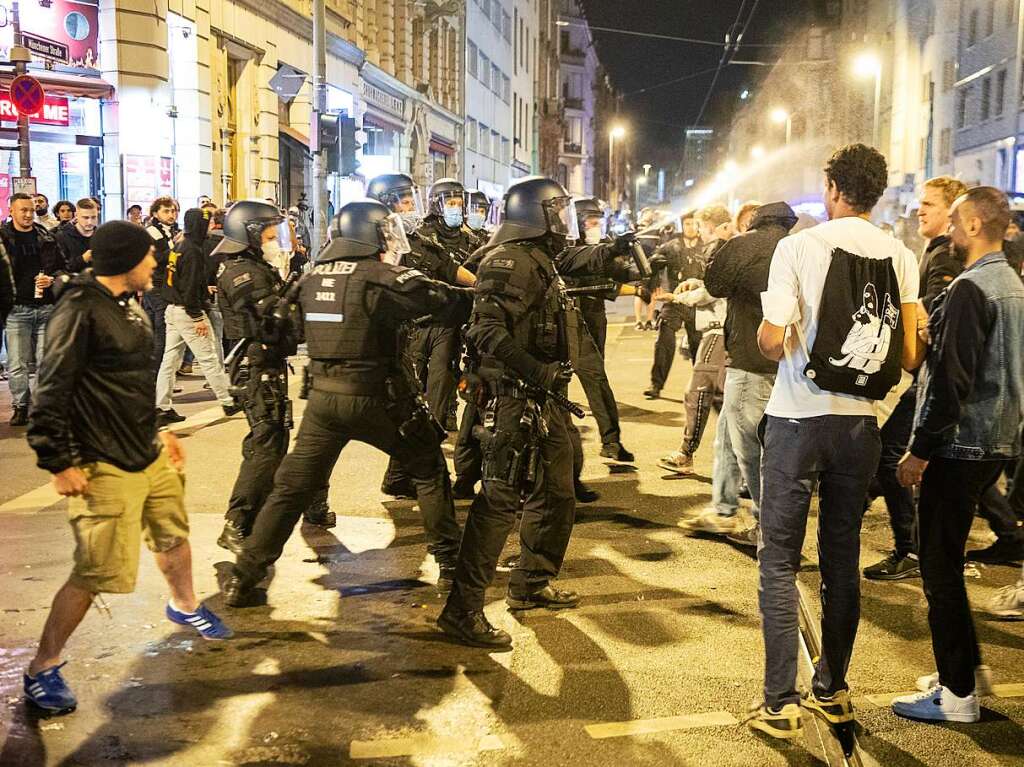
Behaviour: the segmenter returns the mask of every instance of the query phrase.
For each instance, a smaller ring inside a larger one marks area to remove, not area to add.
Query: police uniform
[[[273,475],[287,450],[291,422],[287,386],[287,357],[294,352],[294,342],[272,335],[264,316],[276,303],[282,282],[277,270],[263,260],[246,253],[225,260],[219,269],[217,278],[218,304],[224,319],[224,332],[233,346],[245,341],[229,370],[233,391],[241,399],[250,430],[241,444],[243,459],[230,499],[226,516],[244,535],[248,534],[273,485]],[[228,547],[226,535],[222,544]]]
[[[332,243],[300,284],[298,300],[310,359],[311,391],[294,448],[282,462],[274,478],[274,488],[233,569],[234,592],[245,593],[265,576],[268,566],[278,559],[305,505],[328,480],[342,449],[351,439],[373,445],[399,461],[412,480],[423,516],[429,551],[435,556],[444,574],[454,562],[460,541],[447,469],[440,446],[442,437],[400,359],[399,326],[409,320],[429,314],[460,324],[469,312],[469,292],[433,281],[417,270],[382,263],[377,257],[331,258]]]
[[[582,295],[572,300],[578,316],[578,342],[571,360],[574,369],[582,385],[593,415],[598,424],[602,445],[608,448],[616,448],[620,445],[621,434],[618,407],[605,370],[604,351],[607,323],[604,302],[613,296],[612,290]],[[560,273],[568,269],[566,265],[589,252],[599,248],[610,248],[610,243],[569,247],[558,259]],[[610,278],[605,275],[586,274],[578,277],[565,276],[566,286],[584,288],[608,283]],[[621,273],[614,275],[621,281],[628,281],[629,274]],[[618,292],[616,283],[614,295]]]
[[[461,342],[458,329],[433,323],[416,329],[410,339],[410,351],[415,363],[416,371],[431,411],[441,423],[446,424],[454,407]],[[448,259],[455,268],[455,273],[451,273],[450,268],[438,269],[429,264],[422,268],[424,257],[411,254],[407,261],[408,265],[452,284],[456,283],[457,267],[467,260],[473,249],[469,234],[461,229],[451,229],[435,216],[428,216],[416,234],[423,251],[433,251],[433,259]]]

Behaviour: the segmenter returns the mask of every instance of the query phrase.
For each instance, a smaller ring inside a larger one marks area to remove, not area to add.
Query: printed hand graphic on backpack
[[[859,370],[868,375],[878,372],[885,361],[890,347],[893,331],[899,322],[899,308],[893,302],[890,295],[886,292],[884,310],[879,314],[879,302],[875,285],[867,282],[863,291],[862,305],[852,316],[853,324],[841,348],[842,358],[829,357],[830,363],[838,367],[848,367]]]

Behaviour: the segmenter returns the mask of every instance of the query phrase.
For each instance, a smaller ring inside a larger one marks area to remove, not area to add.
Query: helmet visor
[[[452,190],[448,191],[437,192],[431,197],[432,213],[439,215],[443,215],[446,208],[455,207],[462,210],[465,204],[465,197],[463,191]]]
[[[544,211],[548,229],[551,233],[564,236],[568,239],[578,240],[580,236],[577,216],[573,199],[569,197],[557,197],[540,203]]]
[[[404,254],[411,252],[402,217],[396,213],[392,213],[379,224],[380,232],[384,242],[385,249],[381,257],[383,262],[398,266]]]

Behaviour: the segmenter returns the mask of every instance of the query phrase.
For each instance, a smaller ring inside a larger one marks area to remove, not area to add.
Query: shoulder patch
[[[487,265],[495,268],[504,269],[513,269],[515,266],[515,260],[510,258],[491,258]]]
[[[426,277],[423,273],[415,269],[408,269],[397,276],[395,282],[400,285],[405,283],[413,279]]]
[[[235,276],[232,280],[232,286],[238,287],[242,285],[252,281],[252,275],[248,272],[243,272],[242,274]]]
[[[216,276],[219,278],[225,272],[226,268],[226,264],[227,263],[223,262],[218,267]]]

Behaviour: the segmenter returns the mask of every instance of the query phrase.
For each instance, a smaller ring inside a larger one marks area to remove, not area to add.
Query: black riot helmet
[[[578,223],[572,198],[560,184],[549,178],[538,176],[531,176],[518,181],[510,186],[504,197],[500,225],[491,242],[498,243],[521,239],[535,239],[550,234],[569,239],[578,239]]]
[[[460,209],[464,209],[465,190],[463,184],[452,178],[443,178],[434,182],[429,188],[427,197],[429,214],[443,219],[449,200],[458,200]]]
[[[268,202],[256,200],[242,200],[233,204],[225,215],[223,226],[224,236],[213,252],[215,254],[235,254],[247,251],[260,254],[263,242],[262,236],[267,227],[275,227],[281,224],[285,219],[280,210]]]
[[[330,228],[331,240],[318,258],[319,262],[338,260],[370,258],[381,254],[387,263],[397,264],[403,254],[411,251],[400,218],[379,201],[371,199],[351,201],[342,207],[332,221]]]
[[[409,175],[402,173],[385,173],[377,176],[370,180],[366,190],[367,197],[381,202],[392,211],[399,213],[407,212],[423,214],[422,203],[417,185]],[[408,207],[408,211],[401,210]]]
[[[606,225],[604,211],[599,200],[593,197],[575,197],[574,202],[581,241],[587,244],[596,244],[606,237]]]

